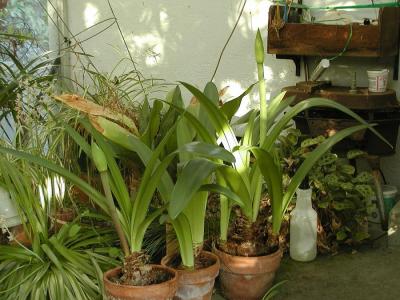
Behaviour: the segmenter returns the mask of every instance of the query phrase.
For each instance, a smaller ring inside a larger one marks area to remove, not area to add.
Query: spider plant
[[[141,252],[145,233],[150,224],[163,213],[169,200],[177,195],[182,199],[191,198],[199,188],[213,188],[202,186],[204,181],[221,163],[214,162],[210,159],[233,161],[233,156],[224,149],[211,145],[197,142],[184,145],[178,149],[166,155],[160,161],[160,156],[163,152],[165,146],[176,130],[176,125],[171,127],[153,151],[136,136],[115,123],[103,117],[92,117],[91,122],[97,126],[95,130],[87,119],[80,120],[87,131],[91,133],[93,140],[92,145],[88,144],[84,138],[66,124],[64,125],[71,135],[88,157],[92,159],[100,174],[103,185],[104,194],[97,191],[77,176],[56,164],[36,156],[0,146],[0,152],[7,153],[39,165],[57,173],[77,186],[110,215],[118,234],[125,259],[134,256]],[[145,168],[138,191],[130,196],[115,159],[116,154],[105,138],[124,146],[128,150],[137,153],[142,160]],[[187,162],[182,168],[182,175],[191,174],[191,176],[178,176],[175,183],[166,170],[177,154],[186,152],[195,153],[196,157]],[[151,211],[151,201],[157,188],[165,203]],[[191,259],[193,251],[191,245],[182,251],[186,266],[193,266]],[[177,218],[177,222],[181,222],[182,218]],[[183,228],[184,232],[191,229]]]
[[[57,59],[49,56],[54,52],[46,52],[32,59],[25,64],[12,52],[4,45],[0,44],[0,55],[3,59],[0,63],[0,129],[10,142],[12,139],[9,133],[14,124],[21,123],[25,126],[24,119],[24,115],[41,115],[40,107],[39,103],[45,92],[49,87],[51,83],[56,77]],[[25,100],[27,92],[33,86],[38,91],[36,95],[30,97],[33,102]]]
[[[11,157],[5,156],[0,159],[0,180],[10,194],[18,208],[26,235],[32,242],[32,246],[28,248],[15,240],[16,246],[0,245],[0,298],[9,299],[101,299],[102,290],[101,269],[108,268],[117,263],[114,259],[110,259],[107,254],[114,239],[113,231],[109,229],[88,227],[73,222],[65,225],[56,233],[51,232],[46,208],[40,205],[38,186],[45,183],[43,170],[36,169],[36,173],[32,173],[32,168],[27,169],[19,162],[10,162]],[[46,207],[46,201],[42,204]]]
[[[197,117],[190,112],[180,110],[202,139],[215,145],[221,143],[223,147],[234,155],[235,162],[217,170],[217,182],[221,185],[229,188],[240,197],[242,204],[241,211],[248,223],[249,228],[257,221],[264,182],[272,201],[272,213],[273,233],[278,235],[284,214],[296,190],[312,167],[324,153],[330,149],[333,145],[357,131],[368,128],[384,140],[381,135],[355,113],[343,106],[333,101],[320,98],[312,98],[301,102],[291,107],[294,98],[285,99],[285,93],[281,93],[267,104],[265,83],[263,71],[264,57],[264,49],[260,32],[258,30],[255,43],[255,51],[259,80],[260,108],[249,112],[246,116],[246,126],[242,137],[238,139],[233,128],[232,117],[236,112],[244,95],[248,94],[251,90],[253,85],[248,88],[241,96],[223,104],[222,107],[218,107],[210,97],[190,84],[182,82],[182,85],[190,91],[207,113],[208,120],[216,134],[210,133],[202,124]],[[317,106],[330,107],[341,111],[359,121],[360,125],[345,129],[328,138],[311,153],[296,172],[286,190],[282,187],[282,172],[275,146],[277,138],[283,133],[294,116],[302,111]],[[224,244],[227,240],[231,209],[236,202],[221,194],[220,242]],[[281,117],[282,112],[286,110],[285,114]],[[252,163],[252,157],[256,159]]]

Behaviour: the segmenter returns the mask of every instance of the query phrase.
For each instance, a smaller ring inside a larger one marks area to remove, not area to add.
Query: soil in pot
[[[159,265],[152,265],[146,264],[148,258],[146,254],[136,252],[125,258],[125,260],[123,268],[117,268],[107,271],[103,277],[105,289],[108,299],[113,300],[117,299],[128,300],[151,299],[151,300],[172,299],[176,292],[177,288],[177,281],[178,275],[176,271],[171,268]]]
[[[71,208],[59,208],[54,214],[54,218],[53,216],[54,222],[54,231],[57,232],[58,232],[63,225],[67,223],[72,221],[75,217],[76,216],[75,211]]]
[[[272,224],[267,220],[272,213],[269,199],[266,196],[261,202],[260,207],[260,211],[256,222],[252,223],[242,215],[239,208],[235,209],[236,216],[229,225],[228,241],[224,243],[220,243],[213,251],[219,257],[221,265],[220,274],[220,283],[222,294],[228,299],[234,300],[239,299],[254,300],[261,299],[272,285],[275,277],[275,274],[280,265],[282,255],[282,251],[280,247],[281,238],[273,234],[272,229]],[[287,231],[286,221],[282,223],[281,233]]]
[[[110,270],[105,273],[103,278],[106,295],[109,300],[140,300],[144,299],[153,300],[168,300],[173,299],[177,289],[177,278],[178,276],[175,270],[164,266],[156,265],[146,265],[137,271],[145,274],[143,282],[142,280],[143,285],[135,285],[123,284],[121,279],[123,274],[121,267]]]
[[[220,267],[219,258],[214,254],[203,250],[196,258],[195,263],[195,267],[193,270],[185,269],[181,264],[180,259],[172,256],[165,256],[160,263],[165,266],[169,266],[175,269],[178,273],[178,290],[173,300],[210,300],[213,292],[215,279],[218,275]]]
[[[31,247],[32,246],[32,242],[29,237],[30,235],[25,230],[24,226],[22,224],[20,225],[15,226],[9,229],[13,237],[14,238],[9,241],[10,245],[16,245],[21,244],[27,247]]]
[[[219,257],[221,265],[220,274],[220,285],[222,294],[226,299],[233,300],[239,300],[243,299],[250,300],[261,300],[268,290],[272,285],[275,277],[275,274],[279,267],[282,255],[282,251],[279,249],[275,252],[271,254],[262,256],[252,257],[236,256],[228,254],[214,247],[213,252]]]

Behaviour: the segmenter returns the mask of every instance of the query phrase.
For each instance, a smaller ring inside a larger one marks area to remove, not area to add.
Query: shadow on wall
[[[215,1],[211,0],[197,1],[176,0],[167,2],[159,1],[120,1],[112,3],[128,45],[139,68],[145,76],[164,78],[170,81],[182,80],[194,83],[202,87],[210,79],[216,65],[221,50],[234,25],[240,9],[241,1]],[[243,15],[221,62],[215,81],[219,87],[230,86],[227,96],[235,96],[244,91],[247,86],[256,81],[257,77],[253,51],[255,32],[260,26],[266,40],[269,1],[248,0]],[[100,70],[110,72],[122,58],[127,56],[116,26],[113,26],[95,37],[83,43],[85,50],[94,56],[94,61]],[[73,33],[77,33],[97,23],[112,17],[106,1],[81,1],[73,0],[68,2],[69,16],[69,25]],[[297,79],[294,75],[294,64],[290,61],[281,61],[267,55],[265,71],[270,94],[276,94],[282,87],[293,83]],[[91,28],[79,35],[79,40],[84,40],[91,36],[100,32],[113,21],[109,20]],[[258,102],[257,96],[251,95],[251,99],[244,102],[243,112]],[[118,67],[121,72],[132,67],[128,62],[123,62]]]

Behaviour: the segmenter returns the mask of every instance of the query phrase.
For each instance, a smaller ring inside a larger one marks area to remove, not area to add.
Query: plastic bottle
[[[315,260],[317,253],[317,212],[313,209],[311,200],[312,192],[312,188],[304,189],[299,188],[296,192],[297,197],[295,209],[291,212],[290,227],[290,257],[295,260],[305,262]]]
[[[400,202],[399,200],[395,206],[394,206],[390,212],[389,220],[388,239],[388,246],[392,248],[399,248],[400,250]]]

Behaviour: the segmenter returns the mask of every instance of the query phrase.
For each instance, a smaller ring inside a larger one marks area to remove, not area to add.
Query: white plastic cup
[[[383,198],[385,206],[385,212],[388,216],[390,211],[395,205],[396,203],[396,199],[397,191],[398,193],[397,187],[389,185],[384,185],[382,190],[383,194]]]
[[[381,93],[386,91],[388,78],[389,70],[387,69],[384,69],[380,70],[375,70],[367,71],[369,83],[369,91],[372,92],[376,92]]]

